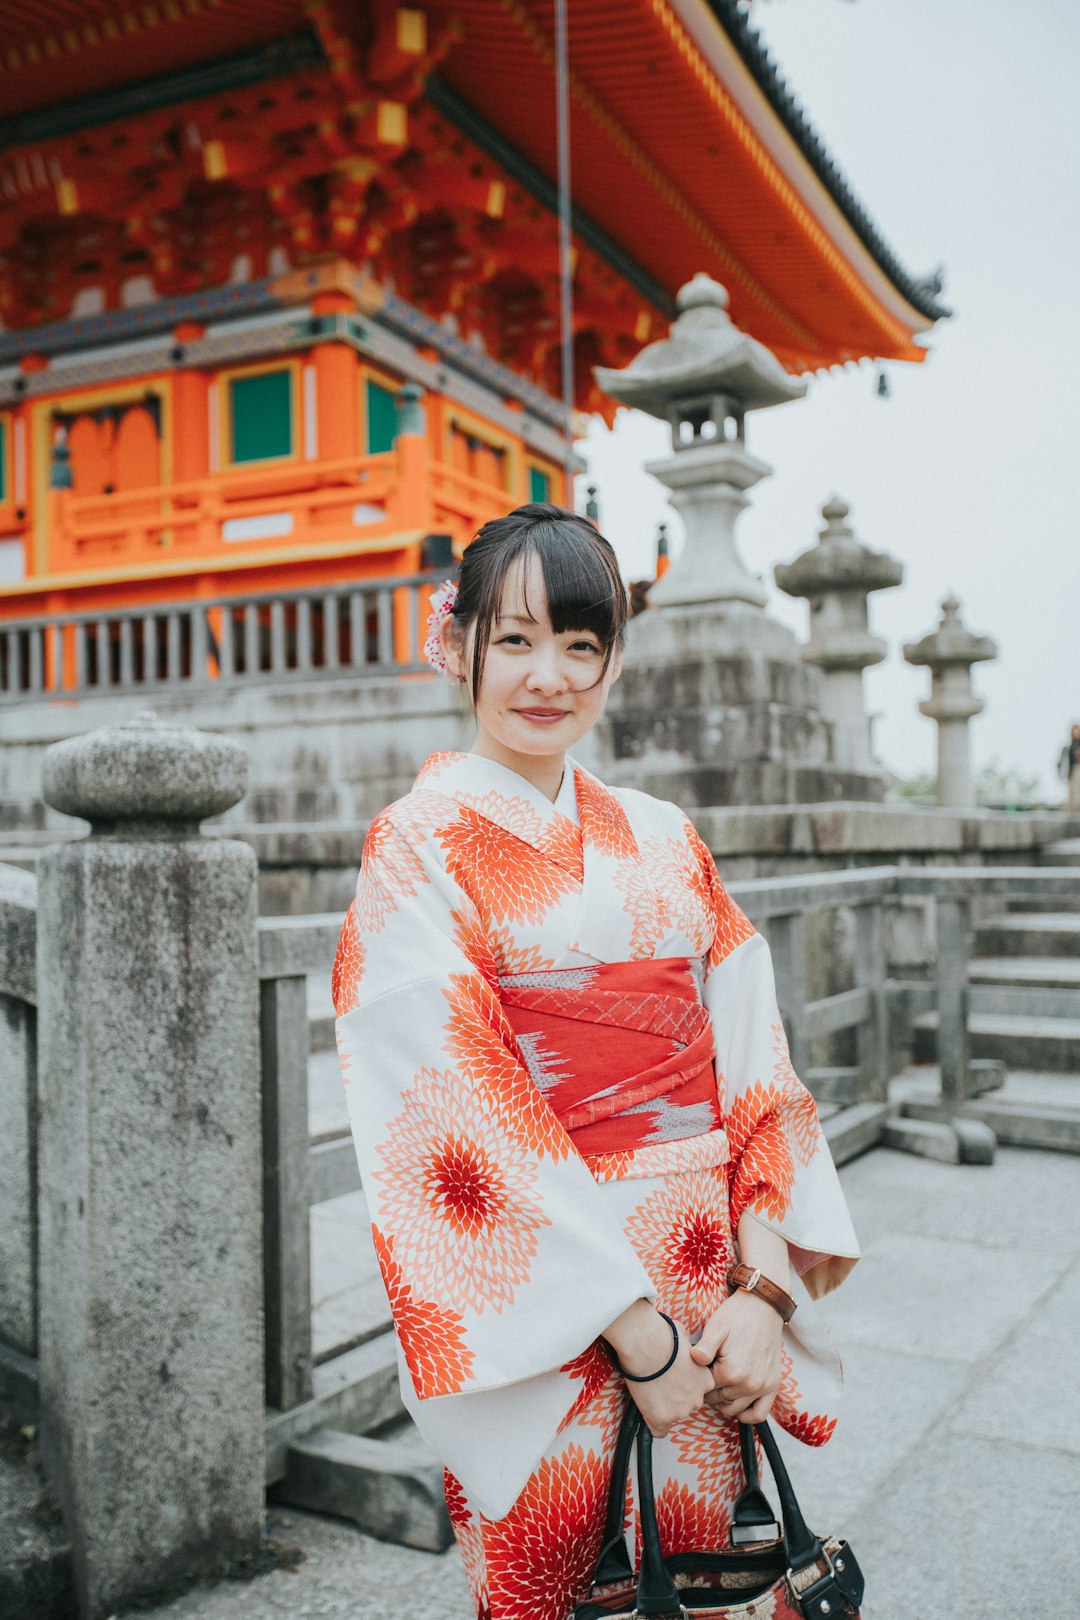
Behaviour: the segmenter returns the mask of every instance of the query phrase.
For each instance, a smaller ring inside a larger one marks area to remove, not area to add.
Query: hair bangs
[[[524,612],[539,623],[545,616],[545,604],[527,601],[529,560],[534,554],[539,561],[546,599],[546,613],[556,634],[579,631],[594,633],[604,650],[600,681],[607,674],[615,648],[624,640],[627,617],[627,596],[613,548],[588,519],[549,503],[531,503],[484,525],[464,553],[460,569],[460,587],[453,618],[463,633],[474,628],[469,686],[474,702],[480,688],[489,640],[501,615],[513,613],[519,604],[505,601],[506,581],[514,564],[521,560]]]
[[[607,652],[615,642],[625,619],[624,590],[621,581],[614,578],[599,549],[567,524],[540,522],[528,532],[522,552],[523,560],[533,553],[538,557],[543,577],[549,618],[556,635],[568,631],[587,631],[595,634]]]

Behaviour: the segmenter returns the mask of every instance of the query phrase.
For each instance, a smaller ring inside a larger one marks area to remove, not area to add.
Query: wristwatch
[[[726,1278],[729,1289],[740,1288],[756,1294],[774,1308],[786,1323],[790,1321],[797,1307],[791,1296],[763,1275],[760,1268],[752,1268],[744,1264],[737,1264],[730,1269]]]

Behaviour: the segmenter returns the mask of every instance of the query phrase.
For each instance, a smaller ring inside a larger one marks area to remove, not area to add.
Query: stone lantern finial
[[[833,760],[837,766],[862,771],[873,770],[861,672],[886,657],[886,644],[869,630],[868,599],[870,592],[898,586],[903,580],[903,565],[888,553],[875,551],[858,540],[847,520],[851,508],[835,494],[820,509],[826,525],[819,532],[817,543],[788,564],[778,565],[773,572],[779,588],[789,595],[807,597],[810,608],[810,636],[800,651],[804,661],[823,670],[822,709],[833,724]]]
[[[919,704],[920,712],[937,721],[937,802],[943,806],[970,808],[975,803],[970,763],[969,721],[984,708],[984,700],[973,692],[970,669],[975,662],[995,659],[998,649],[992,638],[971,633],[960,620],[960,601],[952,591],[941,602],[942,618],[936,630],[903,647],[905,660],[913,665],[927,665],[931,671],[931,697]]]

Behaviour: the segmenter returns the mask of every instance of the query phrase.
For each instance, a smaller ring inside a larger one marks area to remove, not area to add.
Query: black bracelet
[[[609,1348],[617,1371],[628,1381],[645,1383],[658,1379],[668,1372],[675,1362],[679,1348],[679,1338],[676,1323],[665,1313],[657,1308],[657,1313],[670,1327],[673,1338],[673,1346],[670,1356],[663,1366],[651,1374],[642,1376],[630,1374],[621,1365],[613,1349]]]

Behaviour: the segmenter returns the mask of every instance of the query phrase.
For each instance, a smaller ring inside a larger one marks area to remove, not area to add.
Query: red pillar
[[[359,365],[357,353],[349,343],[331,340],[316,343],[312,351],[316,382],[317,456],[320,461],[336,461],[357,457],[360,453],[359,422]],[[333,290],[316,294],[312,301],[312,313],[316,317],[355,314],[357,306],[355,299],[347,293]]]
[[[172,399],[172,482],[187,483],[207,477],[209,470],[209,380],[206,373],[196,368],[185,367],[182,363],[173,378]],[[178,348],[201,337],[205,329],[195,322],[184,322],[177,326],[173,335]]]

